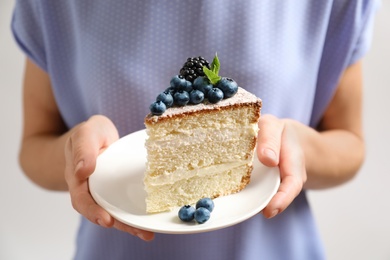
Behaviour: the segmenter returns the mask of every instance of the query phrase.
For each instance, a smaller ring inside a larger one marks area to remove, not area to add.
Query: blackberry
[[[181,75],[187,80],[191,82],[193,82],[196,78],[200,76],[204,76],[203,67],[204,66],[205,66],[210,69],[210,65],[208,61],[204,58],[200,56],[198,57],[192,57],[188,58],[186,62],[184,63],[182,68],[180,70],[180,75]]]

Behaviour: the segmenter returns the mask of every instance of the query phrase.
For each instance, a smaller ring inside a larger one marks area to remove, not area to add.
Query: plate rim
[[[217,198],[214,200],[223,199],[227,199],[231,196],[239,196],[245,194],[245,189],[253,183],[253,179],[256,173],[254,171],[261,167],[267,169],[267,172],[273,172],[272,191],[267,195],[267,199],[264,200],[251,210],[233,221],[225,222],[221,224],[215,223],[213,225],[197,224],[194,225],[183,222],[181,222],[183,229],[176,229],[162,228],[163,225],[151,227],[146,225],[140,224],[136,221],[130,221],[129,219],[121,217],[121,213],[131,214],[109,203],[100,195],[95,186],[98,178],[96,177],[99,173],[100,162],[101,158],[105,158],[109,153],[124,142],[128,141],[128,139],[144,137],[144,141],[146,137],[146,129],[143,129],[124,136],[113,143],[98,156],[95,170],[88,179],[88,185],[90,193],[96,203],[108,212],[113,217],[117,220],[127,225],[144,230],[158,233],[171,234],[192,234],[213,231],[235,225],[248,219],[262,211],[276,193],[280,185],[280,173],[278,167],[267,167],[260,163],[255,155],[253,166],[254,166],[251,175],[251,182],[241,191],[237,193]],[[145,211],[145,215],[152,216],[157,216],[161,214],[173,215],[180,208],[177,207],[170,211],[158,213],[148,214]],[[137,149],[137,147],[132,147],[132,149]],[[145,149],[144,145],[141,146]],[[146,150],[144,150],[145,154],[146,154]],[[145,163],[146,161],[146,156],[145,157]]]

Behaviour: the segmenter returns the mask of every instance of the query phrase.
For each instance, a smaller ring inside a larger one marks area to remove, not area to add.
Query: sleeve
[[[16,42],[23,52],[35,63],[44,70],[47,71],[47,65],[45,51],[45,40],[43,18],[40,9],[39,1],[28,1],[18,0],[15,5],[12,18],[11,25],[11,30]]]
[[[328,29],[321,59],[321,63],[318,71],[317,82],[315,97],[311,119],[310,126],[317,127],[337,88],[341,76],[345,69],[359,60],[366,54],[371,44],[371,40],[375,15],[379,5],[379,0],[347,0],[343,1],[335,0],[333,3],[333,8]]]
[[[369,0],[361,2],[361,8],[357,9],[356,20],[357,33],[353,48],[349,59],[348,64],[349,65],[353,64],[362,58],[366,54],[370,47],[372,42],[372,38],[375,16],[376,12],[380,5],[380,0]]]

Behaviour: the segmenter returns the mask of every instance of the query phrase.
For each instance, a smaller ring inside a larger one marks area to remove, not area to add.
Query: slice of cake
[[[161,113],[151,113],[145,119],[145,124],[148,137],[145,144],[147,152],[147,162],[144,183],[147,194],[146,202],[147,212],[152,213],[170,210],[175,207],[191,204],[204,197],[214,198],[238,192],[244,188],[250,181],[258,128],[258,121],[260,117],[261,100],[254,95],[238,87],[234,91],[234,95],[216,102],[210,97],[197,104],[174,106]]]

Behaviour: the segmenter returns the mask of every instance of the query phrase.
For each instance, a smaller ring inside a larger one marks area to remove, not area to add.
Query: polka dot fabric
[[[17,38],[33,60],[50,73],[56,98],[67,125],[71,127],[94,114],[105,114],[113,120],[122,135],[144,128],[142,119],[148,112],[148,106],[161,91],[168,87],[170,78],[178,72],[187,57],[201,55],[211,60],[217,51],[222,64],[221,74],[234,78],[240,85],[261,97],[264,102],[263,113],[271,113],[281,117],[290,117],[308,124],[313,117],[312,125],[317,122],[332,93],[338,78],[350,59],[349,55],[366,23],[365,2],[329,1],[276,1],[119,1],[112,2],[97,1],[26,1],[17,6],[13,26]],[[320,90],[325,92],[321,107],[312,115],[319,80],[320,76],[330,79]],[[331,66],[330,71],[321,67]],[[336,41],[331,40],[340,34]]]
[[[177,74],[188,57],[203,56],[210,61],[217,52],[221,62],[221,75],[233,78],[244,88],[254,93],[263,100],[263,113],[271,113],[279,117],[289,117],[315,127],[332,96],[342,71],[349,65],[362,57],[368,46],[375,2],[366,0],[349,1],[345,0],[325,1],[303,0],[299,1],[251,0],[244,1],[218,0],[209,1],[205,0],[192,1],[176,0],[165,1],[147,0],[142,1],[128,0],[106,1],[98,0],[68,1],[34,0],[20,0],[16,3],[12,26],[16,41],[29,57],[50,74],[55,97],[62,115],[69,128],[87,119],[94,114],[103,114],[112,119],[122,136],[144,128],[143,120],[156,96],[169,86],[170,78]],[[236,226],[219,231],[188,236],[157,235],[154,242],[144,243],[133,237],[112,229],[103,229],[83,220],[79,232],[76,259],[183,259],[243,259],[283,259],[324,259],[323,250],[305,196],[304,191],[283,214],[272,220],[266,220],[258,216]]]

